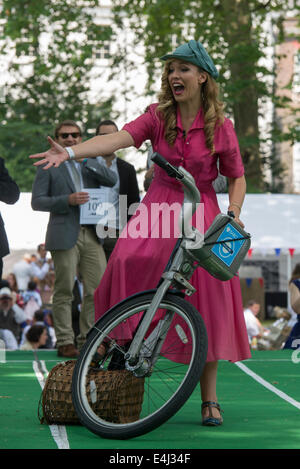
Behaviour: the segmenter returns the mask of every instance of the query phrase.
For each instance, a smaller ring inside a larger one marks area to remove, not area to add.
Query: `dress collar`
[[[204,109],[200,108],[190,129],[189,130],[195,129],[199,129],[204,128],[204,119],[203,110]],[[181,130],[183,130],[182,124],[180,110],[178,105],[177,108],[177,118],[176,127],[180,129]]]

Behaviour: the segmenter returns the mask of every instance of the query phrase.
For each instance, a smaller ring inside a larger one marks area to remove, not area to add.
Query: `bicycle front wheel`
[[[180,297],[169,293],[164,297],[143,341],[151,351],[148,358],[144,358],[138,373],[126,369],[125,357],[140,320],[153,299],[153,293],[145,293],[136,297],[130,298],[113,308],[97,322],[90,334],[75,367],[72,382],[72,396],[75,409],[82,424],[101,437],[115,439],[127,439],[147,433],[163,423],[176,413],[189,397],[198,383],[206,360],[207,348],[207,337],[204,323],[198,311],[189,303]],[[153,351],[149,343],[154,340],[159,321],[168,316],[170,320],[167,333],[163,339],[163,345],[153,362]],[[97,383],[103,379],[121,380],[124,384],[103,390],[106,386],[102,383],[97,391]],[[100,400],[111,400],[104,410]],[[130,387],[126,392],[121,386]],[[146,372],[142,372],[144,364]]]

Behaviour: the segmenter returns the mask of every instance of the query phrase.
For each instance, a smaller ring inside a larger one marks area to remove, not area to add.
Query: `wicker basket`
[[[97,370],[90,370],[88,376],[87,393],[90,404],[95,413],[110,422],[119,423],[126,423],[133,422],[139,419],[143,401],[144,387],[144,379],[134,377],[128,370],[115,370],[111,371]],[[54,424],[78,424],[80,423],[73,406],[71,392],[71,385],[73,372],[76,360],[70,360],[58,364],[51,370],[47,378],[40,400],[38,413],[41,423]]]

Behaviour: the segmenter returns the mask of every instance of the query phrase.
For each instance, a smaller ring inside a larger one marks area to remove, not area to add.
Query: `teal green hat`
[[[189,62],[201,68],[210,74],[214,79],[218,78],[219,74],[211,58],[201,43],[191,39],[188,43],[181,45],[172,53],[164,55],[160,60],[166,60],[172,58],[179,59],[184,61]]]

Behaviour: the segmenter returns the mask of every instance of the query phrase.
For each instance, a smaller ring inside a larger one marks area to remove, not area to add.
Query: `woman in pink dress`
[[[145,140],[150,140],[154,151],[158,152],[174,165],[183,167],[192,174],[201,194],[201,202],[204,206],[204,232],[220,211],[212,184],[218,173],[217,166],[218,160],[220,172],[228,178],[229,210],[233,212],[238,223],[243,226],[239,218],[246,190],[243,166],[236,136],[231,121],[224,117],[221,103],[218,98],[218,88],[215,80],[219,74],[201,43],[192,40],[162,58],[166,62],[162,77],[162,84],[158,104],[151,105],[144,114],[124,126],[120,132],[104,136],[98,136],[69,149],[63,149],[49,138],[51,146],[48,152],[31,156],[42,159],[35,164],[46,164],[45,169],[53,165],[57,165],[69,158],[94,157],[134,145],[137,149]],[[169,178],[161,168],[156,167],[154,178],[141,206],[124,229],[117,243],[100,284],[95,293],[95,310],[97,319],[118,302],[135,293],[156,287],[176,241],[176,234],[171,230],[167,237],[162,235],[163,215],[161,210],[155,219],[151,210],[164,202],[169,205],[183,202],[183,191],[180,183]],[[251,357],[244,319],[239,277],[225,282],[216,279],[199,267],[193,275],[191,282],[198,291],[188,299],[196,308],[204,319],[208,336],[208,348],[207,361],[200,382],[202,405],[202,424],[207,425],[219,425],[223,423],[217,397],[217,369],[219,360],[239,361]],[[140,222],[144,222],[143,233],[137,238]],[[142,218],[141,212],[148,214]]]

